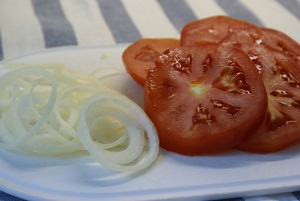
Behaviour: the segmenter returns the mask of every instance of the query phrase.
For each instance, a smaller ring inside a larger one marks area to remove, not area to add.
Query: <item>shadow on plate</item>
[[[200,166],[212,168],[228,168],[239,167],[250,166],[254,165],[258,163],[263,163],[280,161],[289,160],[293,159],[300,158],[300,143],[280,151],[274,153],[262,154],[250,153],[237,150],[231,150],[224,152],[215,154],[199,156],[185,156],[164,150],[160,153],[165,154],[167,159],[177,163],[182,163],[187,165],[196,166]]]

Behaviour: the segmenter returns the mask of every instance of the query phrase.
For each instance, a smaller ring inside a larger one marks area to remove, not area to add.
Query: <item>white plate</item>
[[[216,155],[196,157],[187,157],[161,150],[158,158],[151,168],[141,174],[128,176],[116,173],[103,169],[89,157],[55,158],[28,157],[0,151],[0,190],[25,199],[34,200],[71,200],[76,201],[123,200],[150,200],[167,199],[202,200],[276,193],[300,190],[300,146],[295,146],[281,152],[267,155],[257,155],[234,151]],[[114,46],[102,48],[95,47],[91,48],[58,48],[8,61],[6,62],[29,63],[63,63],[70,67],[87,72],[103,67],[119,68],[125,71],[120,57],[125,46]],[[108,81],[109,85],[127,95],[141,105],[143,89],[134,83],[129,76],[119,77],[117,82]]]

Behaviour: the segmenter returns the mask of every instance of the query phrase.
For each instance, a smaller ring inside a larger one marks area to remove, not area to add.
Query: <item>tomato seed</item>
[[[272,96],[279,97],[284,97],[291,98],[294,96],[292,94],[284,90],[275,90],[270,93]]]
[[[267,130],[268,132],[273,131],[288,124],[289,123],[293,123],[297,122],[297,121],[291,118],[288,114],[281,112],[280,111],[280,116],[272,117],[272,116],[269,112],[267,115],[266,124]]]
[[[214,123],[216,121],[214,116],[211,114],[210,114],[208,110],[200,104],[199,104],[193,117],[192,118],[193,123],[196,124],[206,124],[210,125]]]
[[[251,53],[248,54],[248,55],[251,60],[252,60],[256,67],[256,68],[261,75],[262,72],[262,65],[260,61],[259,62],[259,57]]]
[[[296,88],[300,88],[300,82],[290,73],[286,71],[282,70],[281,71],[281,75],[280,75],[283,81],[287,82],[289,86]]]
[[[214,108],[217,108],[223,111],[224,111],[231,116],[235,116],[239,113],[240,107],[236,107],[222,101],[216,100],[211,100],[211,101],[213,104]]]
[[[228,67],[224,68],[220,75],[216,78],[212,84],[212,86],[220,90],[240,94],[250,94],[251,92],[251,87],[247,84],[245,78],[245,74],[236,66],[238,66],[234,61],[230,61]]]
[[[289,99],[285,101],[282,101],[278,102],[282,105],[289,107],[291,107],[295,108],[300,109],[300,100],[297,100]]]
[[[211,66],[212,59],[210,55],[205,59],[205,60],[202,65],[204,75],[206,73]]]
[[[171,65],[177,70],[183,73],[188,74],[191,72],[192,60],[192,56],[190,55],[186,56],[188,57],[178,59],[174,62]]]

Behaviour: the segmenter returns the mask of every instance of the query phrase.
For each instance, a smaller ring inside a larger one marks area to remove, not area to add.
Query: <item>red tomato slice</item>
[[[271,48],[284,52],[284,53],[296,58],[299,60],[300,60],[300,45],[294,40],[284,33],[277,30],[272,29],[262,28],[262,40],[270,46]]]
[[[215,17],[211,17],[198,20],[187,23],[183,28],[181,32],[180,44],[183,46],[186,45],[190,45],[199,42],[204,42],[202,41],[211,42],[218,42],[222,40],[232,29],[237,28],[255,27],[255,25],[251,24],[251,23],[233,18],[225,16],[213,16]]]
[[[143,86],[145,82],[147,76],[148,70],[154,63],[161,53],[168,49],[172,49],[178,47],[179,47],[179,40],[170,38],[144,38],[146,39],[141,39],[135,42],[128,47],[127,47],[122,56],[123,62],[127,71],[132,77],[136,82]]]
[[[240,29],[229,34],[223,43],[237,47],[247,53],[261,74],[267,92],[268,100],[268,109],[267,114],[262,124],[258,130],[246,140],[237,147],[245,151],[254,152],[265,153],[278,151],[298,142],[300,139],[300,67],[299,52],[300,46],[294,41],[287,36],[279,32],[271,30]]]
[[[229,47],[222,47],[215,44],[202,44],[198,46],[182,47],[164,52],[149,71],[145,86],[145,110],[148,115],[155,125],[158,131],[161,147],[171,151],[186,155],[196,155],[212,153],[222,151],[237,145],[248,136],[253,133],[260,124],[264,117],[267,104],[265,90],[262,81],[253,63],[245,53],[237,49]]]
[[[257,62],[259,62],[262,67],[263,78],[268,96],[268,110],[267,115],[261,127],[248,139],[246,141],[239,145],[239,148],[246,151],[266,153],[278,151],[298,142],[300,139],[300,62],[280,52],[274,51],[263,51],[264,57],[258,56]]]

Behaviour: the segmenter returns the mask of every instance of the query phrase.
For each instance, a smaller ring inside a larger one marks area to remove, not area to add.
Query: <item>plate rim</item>
[[[91,50],[95,50],[111,48],[124,48],[129,44],[117,44],[119,45],[99,46],[92,46],[86,47],[70,46],[50,48],[39,51],[33,53],[27,54],[13,58],[7,59],[0,61],[0,69],[3,63],[11,62],[28,57],[30,57],[41,54],[51,54],[52,52],[63,51],[72,51]],[[214,194],[214,198],[222,198],[225,196],[229,196],[235,195],[234,197],[238,196],[242,196],[263,195],[260,193],[256,193],[254,188],[248,189],[250,188],[244,189],[249,184],[243,184],[239,190],[234,193],[229,189],[236,188],[235,186],[227,187],[220,187],[218,193],[210,192]],[[1,181],[0,187],[5,187],[0,189],[4,192],[21,198],[29,199],[48,200],[36,195],[45,195],[45,192],[42,194],[36,193],[36,190],[34,189],[33,193],[29,193],[27,188],[22,188],[14,189],[4,188],[8,186],[3,186],[3,177],[0,176],[0,180]],[[278,182],[273,182],[273,188],[268,189],[270,193],[281,193],[296,190],[300,188],[300,171],[299,174],[292,177],[292,183],[290,180],[284,181],[284,189]],[[171,194],[161,192],[157,195],[159,199],[171,199],[178,198],[177,196],[184,198],[201,198],[201,194],[200,192],[204,190],[202,188],[199,193],[199,189],[192,189],[188,191],[188,190],[170,195]],[[85,199],[93,201],[96,200],[107,199],[107,197],[102,198],[98,197],[90,197]],[[146,199],[145,195],[140,195],[140,194],[133,198],[142,199]],[[66,198],[61,196],[57,197],[52,194],[46,193],[48,195],[55,196],[52,198],[57,198],[61,199]],[[119,200],[121,197],[114,197],[116,198],[111,200]],[[256,181],[255,179],[254,185],[257,185]],[[130,195],[127,199],[131,199]],[[67,197],[73,199],[75,197]],[[15,184],[10,184],[11,187]],[[126,199],[123,196],[122,200]],[[281,178],[286,178],[285,176]]]

